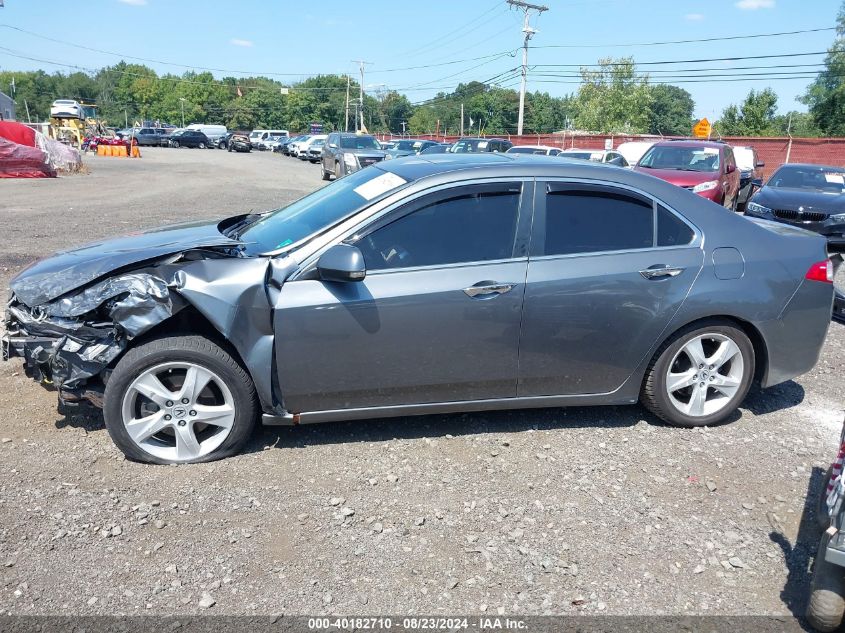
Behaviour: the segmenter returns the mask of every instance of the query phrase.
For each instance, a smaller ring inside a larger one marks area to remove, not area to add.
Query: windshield
[[[475,139],[458,140],[449,150],[453,153],[471,153],[481,151],[485,151],[489,144],[489,142],[485,140]]]
[[[405,140],[401,141],[395,142],[393,149],[398,150],[405,151],[409,151],[414,150],[419,147],[421,143],[414,141]]]
[[[249,138],[251,139],[255,139],[261,136],[262,132],[260,131],[254,131],[250,133]]]
[[[719,149],[709,147],[688,147],[652,146],[643,156],[637,166],[646,168],[702,172],[715,172],[719,170],[720,162]]]
[[[370,167],[349,175],[302,198],[286,207],[271,212],[244,230],[239,236],[241,240],[248,243],[245,248],[248,254],[253,255],[277,250],[298,242],[309,236],[329,228],[362,208],[372,201],[385,195],[405,185],[407,181],[392,173]]]
[[[340,136],[340,147],[344,149],[367,149],[380,150],[381,146],[375,138],[371,136]]]
[[[593,152],[567,152],[562,153],[563,157],[584,160],[592,160]]]
[[[836,194],[845,194],[845,170],[829,167],[812,167],[784,166],[777,170],[767,184],[768,187],[799,189]]]

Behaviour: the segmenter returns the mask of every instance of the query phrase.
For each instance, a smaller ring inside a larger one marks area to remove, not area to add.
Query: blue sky
[[[365,83],[369,91],[399,89],[416,102],[432,97],[438,90],[449,91],[462,81],[504,77],[503,86],[518,87],[518,78],[503,73],[517,66],[521,59],[507,54],[520,47],[522,14],[508,8],[504,0],[432,0],[426,3],[389,0],[298,2],[247,0],[212,2],[205,0],[86,0],[71,11],[66,1],[6,0],[0,11],[0,22],[45,36],[110,52],[184,65],[147,64],[160,72],[184,72],[188,66],[244,71],[248,74],[276,73],[290,83],[312,74],[358,72],[354,59],[367,59]],[[531,23],[539,30],[531,45],[541,47],[530,51],[529,91],[539,89],[558,96],[577,90],[576,78],[544,76],[576,73],[577,69],[546,64],[594,64],[599,57],[632,55],[637,62],[661,62],[826,51],[834,38],[832,31],[756,39],[649,46],[619,46],[636,44],[833,27],[842,0],[545,0],[550,10]],[[696,115],[716,119],[727,104],[740,101],[751,88],[771,87],[779,94],[779,110],[806,109],[794,99],[803,93],[810,79],[684,83],[673,78],[690,78],[689,68],[709,68],[705,75],[766,72],[755,68],[737,71],[735,67],[802,64],[789,72],[815,72],[823,55],[790,58],[640,66],[641,71],[652,70],[651,79],[677,83],[691,92],[696,102]],[[70,70],[45,61],[95,68],[118,62],[119,56],[81,49],[0,27],[0,70]],[[36,62],[12,56],[10,52],[43,60]]]

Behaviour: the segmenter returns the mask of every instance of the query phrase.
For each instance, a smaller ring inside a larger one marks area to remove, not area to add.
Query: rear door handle
[[[463,289],[464,293],[473,298],[478,297],[498,295],[504,294],[512,290],[515,284],[503,283],[499,283],[479,282],[485,285],[474,285]]]
[[[639,272],[645,279],[652,280],[662,279],[670,277],[675,277],[681,274],[685,269],[682,267],[673,267],[658,265],[639,271]]]

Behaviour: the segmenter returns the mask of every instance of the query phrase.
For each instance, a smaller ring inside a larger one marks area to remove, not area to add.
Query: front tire
[[[251,379],[243,367],[224,349],[205,337],[189,335],[158,338],[129,350],[116,366],[107,384],[104,399],[104,416],[107,429],[113,441],[129,459],[154,464],[192,463],[212,461],[237,454],[248,440],[254,427],[258,409],[257,396]]]
[[[202,142],[201,141],[198,145],[199,150],[200,149],[204,149],[206,148],[206,144]]]
[[[180,147],[180,143],[177,141],[171,141],[171,146],[174,148],[178,148]]]
[[[641,391],[641,403],[658,417],[675,426],[688,427],[709,426],[726,420],[746,397],[755,373],[755,359],[753,346],[748,336],[731,322],[723,320],[712,320],[684,328],[660,347],[649,365]]]
[[[341,178],[342,176],[341,171],[341,167],[339,162],[336,162],[335,165],[334,173],[335,177],[336,180]]]

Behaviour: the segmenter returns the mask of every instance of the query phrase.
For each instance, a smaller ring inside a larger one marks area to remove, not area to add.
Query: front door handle
[[[488,282],[480,282],[480,284],[474,285],[463,289],[463,292],[472,298],[477,297],[499,295],[504,294],[512,290],[515,284]]]
[[[681,274],[685,269],[681,267],[672,267],[660,265],[656,265],[640,271],[639,272],[645,279],[652,280],[662,279],[670,277],[675,277]]]

